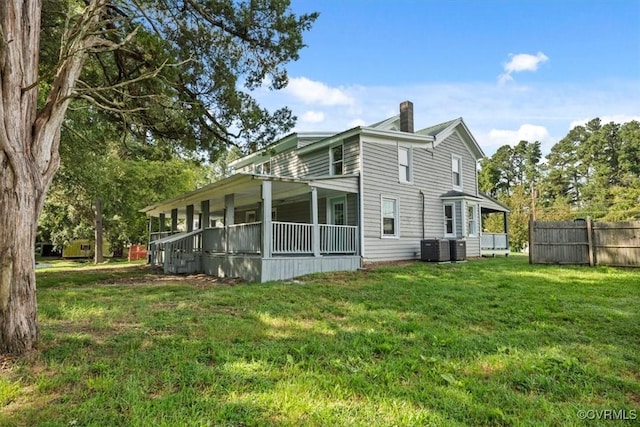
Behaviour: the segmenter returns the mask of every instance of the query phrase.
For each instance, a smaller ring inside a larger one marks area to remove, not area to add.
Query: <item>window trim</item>
[[[329,176],[335,176],[344,175],[345,170],[344,163],[344,144],[342,141],[341,143],[333,145],[329,147]],[[342,159],[338,161],[335,161],[333,151],[335,147],[341,147]],[[334,163],[340,162],[341,166],[341,170],[340,174],[335,174]]]
[[[326,206],[327,212],[326,221],[328,225],[336,225],[335,220],[333,208],[334,204],[332,203],[335,201],[342,201],[344,205],[344,225],[348,225],[348,218],[347,211],[348,207],[346,194],[341,196],[331,197],[327,198],[327,208]]]
[[[252,223],[261,222],[263,218],[258,218],[257,215],[258,211],[254,209],[249,210],[245,211],[245,223]],[[272,207],[272,221],[277,221],[277,207]],[[251,215],[255,216],[254,217],[254,221],[249,221]]]
[[[270,159],[263,162],[255,164],[254,171],[256,174],[265,175],[271,175],[271,164]],[[268,165],[269,172],[265,173],[264,170],[264,165]],[[261,170],[260,171],[257,169],[261,168]]]
[[[452,188],[456,190],[462,191],[463,185],[462,161],[462,157],[457,155],[451,154],[451,168]],[[454,160],[458,166],[459,184],[455,183],[453,178],[454,170]]]
[[[400,212],[399,199],[396,197],[390,197],[380,194],[380,234],[381,238],[386,239],[396,239],[400,238]],[[384,204],[385,200],[390,200],[394,201],[394,216],[395,234],[385,234],[384,229]]]
[[[445,238],[452,237],[457,237],[456,211],[456,202],[447,202],[443,204],[443,218],[444,236]],[[447,225],[448,219],[446,215],[446,206],[451,206],[452,215],[451,220],[452,218],[452,233],[447,233]]]
[[[400,183],[407,184],[413,184],[413,156],[412,147],[402,146],[398,145],[397,153],[398,173],[398,178]],[[407,166],[406,164],[408,179],[402,176],[401,171],[403,171],[402,167],[406,167],[400,163],[400,154],[401,150],[406,151],[407,155]]]
[[[467,233],[467,237],[477,237],[479,234],[478,229],[479,231],[478,216],[478,205],[474,203],[467,203],[466,215]],[[473,234],[470,229],[470,223],[473,222],[475,227]],[[471,218],[469,215],[470,208],[472,209],[473,215]],[[470,221],[472,217],[473,221]]]

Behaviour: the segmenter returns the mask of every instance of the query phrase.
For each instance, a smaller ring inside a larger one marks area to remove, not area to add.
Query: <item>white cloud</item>
[[[341,93],[346,94],[352,103],[348,105],[320,106],[311,108],[306,101],[283,91],[265,91],[260,93],[258,100],[265,108],[275,109],[287,105],[299,118],[295,131],[341,131],[360,125],[368,125],[398,114],[399,103],[405,99],[414,102],[414,128],[419,129],[459,117],[463,118],[485,153],[490,157],[499,146],[506,144],[515,144],[522,139],[533,141],[541,140],[543,154],[548,154],[551,146],[568,134],[570,124],[580,123],[576,119],[599,117],[606,121],[623,122],[622,118],[636,118],[639,110],[640,88],[639,80],[601,80],[584,84],[561,82],[556,83],[542,82],[529,83],[526,87],[517,83],[501,86],[492,81],[484,82],[440,82],[405,85],[377,86],[352,85],[339,88]],[[302,117],[307,111],[323,112],[324,120],[320,122],[304,121]]]
[[[367,124],[364,120],[360,119],[355,119],[349,122],[347,127],[349,128],[353,128],[359,126],[366,126]]]
[[[311,80],[305,77],[290,78],[288,85],[283,91],[291,94],[306,104],[314,104],[327,106],[352,105],[355,100],[343,90],[338,88],[333,88],[321,82]]]
[[[509,145],[513,146],[523,140],[530,142],[541,141],[546,141],[550,136],[548,130],[544,126],[529,124],[523,124],[516,130],[495,129],[491,129],[488,135],[489,141],[489,145],[496,146]]]
[[[500,83],[505,83],[513,80],[512,73],[527,71],[536,72],[541,64],[549,60],[549,59],[543,52],[539,52],[535,55],[527,54],[510,54],[511,59],[506,63],[504,65],[504,73],[498,77]]]
[[[325,119],[325,115],[323,112],[317,111],[305,111],[300,118],[302,122],[307,123],[320,123],[324,121]]]

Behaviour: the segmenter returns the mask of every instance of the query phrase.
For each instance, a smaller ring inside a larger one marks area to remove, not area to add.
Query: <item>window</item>
[[[341,144],[336,146],[335,146],[330,149],[330,175],[343,175],[343,145]]]
[[[462,189],[462,164],[461,166],[462,159],[456,156],[452,156],[452,183],[454,188]]]
[[[248,223],[258,222],[257,214],[255,210],[245,211],[245,222]],[[272,208],[272,221],[276,221],[277,219],[277,208],[273,207],[275,208]],[[260,221],[262,220],[261,218]]]
[[[270,162],[271,161],[268,161],[263,163],[255,165],[255,172],[258,174],[268,175],[271,173]]]
[[[398,206],[397,199],[387,198],[381,197],[381,211],[382,222],[381,226],[382,230],[382,237],[399,237],[398,216]]]
[[[472,204],[467,204],[467,232],[469,236],[473,236],[477,235],[478,230],[477,221],[477,209],[476,205]]]
[[[248,223],[252,223],[257,221],[256,211],[254,210],[250,210],[252,211],[246,211],[245,214],[245,222]]]
[[[444,225],[445,237],[455,237],[456,233],[455,226],[455,208],[454,204],[444,204]]]
[[[328,214],[329,224],[334,225],[346,225],[346,201],[345,197],[339,197],[337,198],[329,199],[328,208],[329,206]]]
[[[411,168],[410,161],[411,163],[410,149],[405,147],[398,147],[398,159],[399,177],[399,181],[403,183],[411,183]]]

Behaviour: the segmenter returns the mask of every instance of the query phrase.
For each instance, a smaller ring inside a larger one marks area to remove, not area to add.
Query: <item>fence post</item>
[[[529,222],[529,228],[528,232],[529,236],[529,264],[534,264],[535,260],[534,259],[533,253],[535,244],[534,243],[534,221],[532,217],[530,215]]]
[[[586,221],[587,231],[588,253],[589,259],[589,263],[590,267],[595,265],[594,258],[593,244],[592,235],[592,221],[590,217],[588,216]]]

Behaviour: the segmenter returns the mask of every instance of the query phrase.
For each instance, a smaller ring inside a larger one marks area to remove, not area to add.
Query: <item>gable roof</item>
[[[455,119],[442,123],[431,126],[421,130],[418,130],[416,133],[433,136],[435,137],[436,135],[444,130],[461,118],[457,119]]]
[[[400,115],[396,115],[386,119],[367,126],[365,127],[381,130],[396,130],[396,131],[400,130]]]
[[[472,155],[478,160],[486,156],[466,125],[461,116],[459,118],[442,123],[418,131],[415,133],[431,136],[435,138],[434,144],[434,148],[456,131],[459,134],[463,141],[467,146]]]

